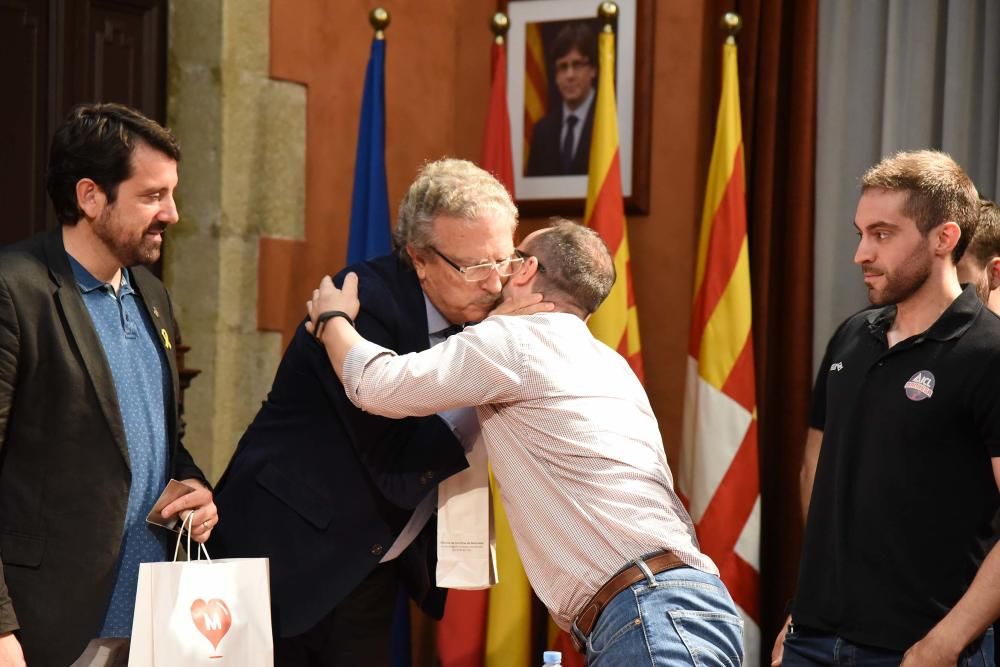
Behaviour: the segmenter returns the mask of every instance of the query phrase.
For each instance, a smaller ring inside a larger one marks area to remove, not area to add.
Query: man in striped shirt
[[[613,261],[599,235],[587,228],[565,221],[528,236],[520,246],[523,264],[504,286],[504,298],[521,299],[539,293],[555,310],[524,316],[493,316],[423,353],[399,355],[363,339],[351,325],[358,308],[356,275],[348,274],[340,291],[326,277],[310,304],[311,328],[324,345],[351,401],[368,412],[393,417],[430,414],[462,406],[476,406],[487,449],[526,572],[536,593],[562,628],[569,630],[591,665],[664,665],[697,664],[734,665],[742,661],[742,623],[712,561],[699,550],[691,520],[675,493],[657,425],[644,390],[624,359],[591,335],[584,322],[608,294],[616,276]]]

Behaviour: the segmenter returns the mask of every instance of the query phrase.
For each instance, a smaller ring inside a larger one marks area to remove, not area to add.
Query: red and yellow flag
[[[589,321],[589,326],[595,337],[617,350],[626,358],[639,379],[643,380],[643,371],[637,312],[633,291],[627,230],[622,191],[618,127],[614,83],[615,63],[615,35],[608,27],[599,37],[599,78],[589,164],[585,223],[601,235],[613,256],[617,273],[617,279],[607,299]]]
[[[677,481],[696,526],[701,549],[714,560],[745,621],[745,665],[758,665],[760,650],[759,567],[760,506],[754,360],[751,324],[751,289],[748,250],[744,165],[735,40],[730,36],[724,46],[721,96],[698,245],[686,387],[683,440]]]
[[[488,590],[476,591],[451,590],[448,595],[444,617],[438,626],[437,645],[441,667],[528,667],[534,664],[531,653],[531,626],[532,594],[503,507],[499,491],[491,475],[499,583]],[[496,38],[492,51],[492,85],[484,139],[482,167],[493,174],[514,195],[512,149],[506,93],[506,50],[501,38]]]

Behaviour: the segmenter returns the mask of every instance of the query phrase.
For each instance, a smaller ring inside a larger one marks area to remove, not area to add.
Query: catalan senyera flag
[[[643,380],[643,371],[637,314],[632,285],[627,229],[622,190],[617,114],[614,85],[615,61],[615,35],[608,28],[599,35],[599,79],[589,162],[585,223],[599,233],[611,252],[616,267],[617,279],[607,299],[589,319],[588,325],[595,337],[621,353],[627,360],[639,379]],[[567,633],[557,630],[550,618],[548,641],[550,647],[563,652],[563,667],[583,667],[583,658],[573,647]]]
[[[759,557],[760,506],[754,358],[751,325],[751,289],[749,265],[743,151],[735,40],[730,37],[724,46],[721,96],[698,245],[686,386],[683,437],[677,484],[690,509],[702,550],[714,560],[745,621],[745,665],[759,665],[760,647]]]
[[[587,322],[594,336],[619,352],[626,358],[639,379],[643,379],[643,371],[637,313],[632,284],[628,238],[622,191],[618,127],[614,84],[615,62],[615,35],[609,29],[599,35],[599,79],[589,162],[585,223],[599,233],[607,245],[614,259],[617,275],[617,279],[608,297]]]
[[[491,475],[499,583],[488,590],[451,590],[448,595],[443,620],[438,624],[437,645],[440,667],[529,667],[534,664],[531,658],[532,596],[503,507],[499,491]],[[497,38],[492,47],[492,85],[484,138],[482,167],[493,174],[513,194],[513,172],[512,147],[506,93],[506,50],[501,38]]]
[[[533,128],[535,124],[547,114],[548,82],[546,72],[546,61],[539,22],[526,24],[525,41],[526,48],[525,61],[525,89],[524,94],[525,106],[524,115],[523,160],[522,164],[528,165]]]

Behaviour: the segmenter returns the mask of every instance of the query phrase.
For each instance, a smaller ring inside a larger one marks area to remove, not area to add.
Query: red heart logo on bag
[[[231,627],[232,621],[230,610],[224,601],[220,599],[212,599],[207,602],[202,599],[196,599],[191,606],[191,613],[193,621],[199,631],[204,636],[212,643],[213,648],[217,650],[218,645]]]

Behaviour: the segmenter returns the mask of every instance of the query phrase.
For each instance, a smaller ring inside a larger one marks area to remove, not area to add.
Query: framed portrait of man
[[[506,6],[509,19],[507,92],[512,141],[516,198],[521,211],[529,215],[582,213],[586,196],[589,160],[599,78],[598,38],[603,26],[597,15],[597,3],[584,0],[513,0]],[[619,12],[615,33],[615,83],[623,195],[629,212],[644,212],[648,205],[649,125],[650,100],[649,89],[652,14],[652,0],[617,0]]]

